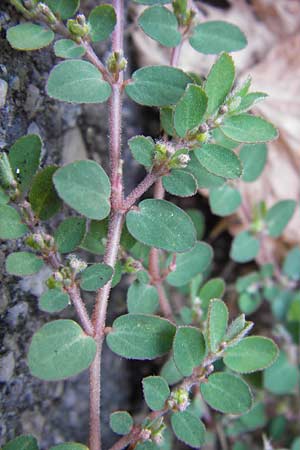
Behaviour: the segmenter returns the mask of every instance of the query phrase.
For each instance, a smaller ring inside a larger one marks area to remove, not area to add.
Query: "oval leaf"
[[[188,85],[185,93],[176,106],[174,113],[174,125],[176,132],[180,137],[184,137],[187,132],[198,126],[202,123],[204,115],[206,111],[207,105],[208,100],[205,92],[200,86],[191,84]]]
[[[171,349],[173,339],[176,329],[174,325],[165,319],[155,316],[139,314],[128,314],[120,317],[113,322],[113,331],[107,335],[107,343],[112,351],[128,359],[153,359],[166,353]]]
[[[233,214],[238,208],[241,204],[242,200],[240,192],[234,188],[229,185],[225,184],[224,186],[210,190],[209,197],[209,202],[211,210],[214,214],[224,217]]]
[[[128,434],[131,430],[133,426],[133,420],[130,414],[126,411],[116,411],[110,415],[110,419],[109,421],[110,427],[115,433],[120,435],[124,435]]]
[[[260,245],[258,240],[247,231],[244,231],[235,236],[231,246],[230,255],[233,260],[237,262],[244,263],[250,261],[256,257],[259,251]]]
[[[242,168],[241,163],[239,159],[234,152],[227,148],[214,144],[207,144],[195,150],[195,154],[202,166],[204,166],[207,170],[215,175],[230,179],[234,179],[240,177],[242,173]]]
[[[207,328],[206,332],[207,342],[208,349],[213,353],[217,352],[224,338],[226,331],[228,323],[228,317],[229,315],[227,307],[223,301],[218,299],[213,299],[210,301],[207,320]]]
[[[225,53],[220,56],[216,62],[212,67],[208,75],[205,85],[205,91],[207,95],[208,99],[207,115],[209,116],[213,114],[223,103],[230,92],[233,85],[234,80],[235,76],[235,69],[233,61],[230,55]]]
[[[93,42],[96,42],[104,40],[108,38],[112,32],[115,26],[116,22],[116,14],[114,8],[110,5],[105,4],[101,5],[95,7],[91,12],[88,19],[88,23],[90,28],[90,35]]]
[[[275,237],[279,237],[288,223],[291,219],[295,211],[297,205],[296,201],[292,200],[283,200],[278,202],[271,208],[267,212],[265,220],[268,231],[270,236]]]
[[[146,167],[152,167],[153,161],[155,146],[154,142],[151,137],[136,136],[131,138],[128,142],[131,152],[133,156],[138,162]]]
[[[55,14],[56,14],[63,20],[67,19],[73,16],[79,8],[80,0],[45,0],[44,3],[46,3]]]
[[[12,253],[7,257],[6,262],[6,271],[12,275],[23,276],[31,275],[38,272],[42,268],[44,264],[42,260],[32,253],[24,252],[15,252],[17,253]]]
[[[67,59],[74,59],[79,58],[85,54],[85,50],[84,47],[77,44],[73,40],[67,39],[62,39],[58,41],[57,40],[54,46],[54,51],[56,56],[59,57]]]
[[[242,180],[246,182],[252,182],[256,180],[262,173],[266,163],[267,157],[267,148],[265,144],[245,144],[241,149],[239,155],[243,165],[243,169]]]
[[[191,46],[196,50],[204,54],[218,54],[224,51],[229,52],[238,51],[244,48],[247,44],[247,40],[243,32],[236,26],[230,23],[222,21],[207,21],[196,26],[193,30],[190,40]]]
[[[60,312],[68,306],[70,301],[69,297],[67,293],[58,288],[50,289],[43,293],[39,300],[39,309],[46,312],[52,313],[56,312]]]
[[[149,408],[154,411],[158,411],[164,408],[166,401],[170,395],[170,390],[168,385],[165,379],[159,376],[150,376],[143,379],[142,383],[143,385],[143,392],[145,400]]]
[[[35,437],[31,435],[22,435],[10,441],[2,447],[2,450],[39,450],[37,441]]]
[[[32,179],[39,167],[42,147],[42,142],[39,136],[35,135],[27,135],[17,140],[10,149],[9,154],[9,160],[13,171],[16,175],[18,182],[19,187],[22,192],[28,189],[32,183]]]
[[[53,31],[39,25],[31,23],[24,23],[19,25],[9,28],[7,32],[7,39],[11,46],[16,49],[19,50],[27,51],[40,49],[49,45],[53,41],[54,37]]]
[[[181,169],[173,169],[168,176],[163,176],[162,180],[163,186],[165,190],[173,195],[175,195],[183,197],[187,197],[191,196],[195,194],[197,190],[197,183],[193,175],[186,171]]]
[[[177,329],[175,337],[173,344],[173,355],[176,366],[183,376],[188,376],[192,375],[193,369],[201,364],[205,355],[205,343],[204,338],[201,332],[196,328],[184,326]]]
[[[86,335],[78,324],[71,320],[56,320],[45,325],[34,334],[30,345],[28,357],[28,365],[33,375],[44,380],[61,380],[76,375],[89,367],[95,357],[96,351],[96,343],[93,338]]]
[[[181,39],[181,33],[179,32],[177,18],[173,13],[163,6],[156,5],[144,10],[144,11],[140,16],[138,20],[139,25],[148,36],[157,41],[161,44],[167,47],[176,47],[179,43]]]
[[[187,411],[177,412],[172,414],[171,419],[171,425],[174,433],[178,439],[186,444],[191,447],[199,449],[205,441],[205,429],[204,425],[201,420],[194,415]]]
[[[74,103],[101,103],[106,101],[111,95],[111,88],[109,84],[103,80],[101,74],[96,67],[87,61],[75,60],[70,60],[59,63],[51,72],[46,87],[49,96],[62,101]]]
[[[32,208],[37,217],[38,217],[42,220],[47,220],[53,216],[58,212],[60,208],[62,203],[55,190],[53,182],[53,176],[57,170],[57,166],[48,166],[34,177],[29,195],[29,200]]]
[[[129,288],[127,294],[127,307],[129,313],[138,313],[151,314],[155,312],[158,308],[159,304],[158,295],[157,289],[153,286],[146,284],[144,284],[139,281],[135,281]]]
[[[138,211],[133,210],[128,212],[126,218],[126,222],[128,230],[137,240],[147,245],[164,249],[171,252],[183,252],[193,247],[195,243],[196,233],[193,223],[187,214],[182,210],[173,204],[164,200],[149,199],[141,202]]]
[[[78,443],[72,442],[68,443],[65,443],[56,445],[50,448],[49,450],[89,450],[86,446]]]
[[[18,212],[12,207],[7,205],[2,205],[4,206],[0,206],[0,239],[16,239],[23,236],[28,230],[27,226],[21,222],[21,218]]]
[[[93,161],[84,160],[77,161],[61,168],[56,172],[53,178],[54,184],[59,196],[71,207],[78,212],[91,219],[101,220],[108,216],[110,209],[109,196],[110,198],[110,182],[107,175],[100,165]]]
[[[252,336],[243,339],[236,345],[228,349],[225,353],[224,362],[230,369],[240,373],[249,373],[264,369],[271,365],[276,359],[278,355],[278,349],[272,340],[264,337]]]
[[[90,291],[95,291],[104,286],[111,278],[113,274],[113,268],[103,263],[97,263],[99,264],[94,264],[83,271],[81,275],[80,286],[83,290]]]
[[[242,414],[247,412],[252,406],[252,395],[249,386],[240,378],[232,374],[220,372],[210,375],[207,383],[203,383],[200,387],[202,395],[205,401],[214,409],[221,412],[231,414]]]
[[[85,235],[86,229],[86,220],[82,218],[78,217],[72,217],[66,219],[60,223],[54,235],[57,248],[60,253],[69,253],[75,250],[79,246],[83,239]]]
[[[235,141],[249,143],[267,142],[276,139],[278,136],[278,132],[276,128],[270,123],[263,119],[263,118],[244,113],[236,116],[231,116],[225,119],[221,127],[222,132],[229,138]]]

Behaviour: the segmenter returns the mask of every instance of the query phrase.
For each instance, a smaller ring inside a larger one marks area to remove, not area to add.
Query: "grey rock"
[[[26,319],[28,312],[28,304],[25,302],[20,302],[8,310],[7,316],[6,319],[7,323],[9,324],[11,328],[14,328]]]
[[[8,89],[8,84],[5,80],[1,79],[0,80],[0,108],[3,108],[5,106]]]
[[[43,101],[40,92],[39,88],[32,84],[31,83],[28,87],[26,101],[24,106],[24,110],[28,113],[29,117],[30,118],[34,117],[40,108],[42,104]]]
[[[9,353],[5,355],[0,358],[0,381],[1,383],[5,383],[10,381],[13,375],[15,366],[15,361],[13,352],[9,352]]]
[[[63,164],[68,164],[77,160],[82,160],[88,157],[86,148],[80,129],[77,127],[67,131],[64,136],[63,144],[63,148],[62,159]]]

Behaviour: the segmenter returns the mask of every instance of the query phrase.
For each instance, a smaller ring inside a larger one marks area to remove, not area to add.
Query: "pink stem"
[[[87,335],[93,336],[94,332],[94,328],[92,323],[90,319],[83,301],[81,297],[79,289],[76,285],[77,284],[74,284],[68,288],[67,291],[70,296],[72,302],[78,315],[84,330]]]
[[[123,203],[122,209],[126,211],[130,209],[141,196],[154,184],[157,179],[159,175],[153,173],[149,173],[142,181],[125,199]]]

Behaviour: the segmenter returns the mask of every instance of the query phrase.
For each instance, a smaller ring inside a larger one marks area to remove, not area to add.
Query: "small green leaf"
[[[151,137],[135,136],[128,141],[129,146],[132,154],[135,160],[146,167],[151,167],[153,163],[154,152],[155,146],[154,142]]]
[[[192,196],[196,193],[197,189],[197,183],[193,175],[186,171],[182,169],[175,169],[170,172],[170,174],[162,177],[163,188],[164,187],[166,191],[173,195],[176,195],[182,197],[187,197]]]
[[[194,226],[188,215],[182,210],[173,204],[164,200],[149,199],[141,202],[137,211],[133,210],[128,212],[126,218],[126,222],[128,230],[137,240],[147,245],[164,249],[171,252],[183,252],[192,248],[195,243],[196,234]]]
[[[93,42],[101,41],[107,39],[113,31],[116,24],[116,14],[114,9],[111,5],[105,4],[101,4],[103,5],[96,6],[91,12],[88,18],[88,22],[90,29],[90,35]]]
[[[235,69],[233,61],[230,55],[223,53],[212,67],[208,75],[205,85],[205,91],[207,95],[208,99],[207,115],[209,116],[213,114],[224,102],[227,96],[230,92],[234,82],[235,74]]]
[[[127,294],[127,307],[129,313],[138,313],[151,314],[156,312],[159,305],[157,289],[153,286],[146,284],[142,283],[139,281],[135,281],[129,288]]]
[[[212,249],[209,245],[204,242],[196,242],[195,246],[190,250],[188,252],[177,255],[176,260],[176,269],[167,276],[168,283],[174,286],[180,286],[184,285],[190,281],[194,277],[199,273],[204,272],[212,261],[213,254]]]
[[[242,168],[241,163],[239,159],[234,152],[224,147],[214,144],[206,144],[201,147],[195,150],[195,154],[199,161],[202,166],[210,172],[218,176],[231,179],[239,178],[242,173]]]
[[[93,338],[86,335],[78,324],[71,320],[57,320],[46,324],[35,333],[32,339],[29,350],[28,359],[28,364],[32,374],[37,377],[44,380],[61,380],[76,375],[89,367],[95,357],[96,351],[96,343]]]
[[[53,289],[49,289],[43,293],[39,300],[39,309],[46,312],[52,313],[61,311],[67,307],[70,301],[69,297],[67,293],[58,288]]]
[[[102,263],[98,263],[90,266],[82,272],[81,277],[80,285],[81,289],[88,291],[95,291],[104,286],[111,278],[113,274],[113,268],[108,265]]]
[[[297,438],[293,440],[291,450],[300,450],[300,437],[297,437]],[[5,450],[4,448],[3,450]]]
[[[111,95],[111,88],[109,84],[103,80],[99,70],[89,62],[74,59],[76,60],[69,60],[59,63],[51,72],[48,80],[46,89],[49,96],[62,101],[74,103],[101,103],[106,101]]]
[[[72,217],[66,219],[62,222],[60,224],[55,232],[54,236],[58,251],[61,253],[69,253],[75,250],[79,246],[83,239],[86,231],[86,220],[82,218],[78,217]]]
[[[160,109],[160,120],[161,128],[166,134],[170,136],[174,136],[175,135],[175,131],[173,123],[173,108],[171,107],[165,107]]]
[[[142,314],[130,314],[121,316],[113,322],[113,331],[107,335],[107,343],[110,349],[117,354],[128,359],[153,359],[166,353],[171,349],[173,339],[176,329],[174,325],[170,322],[157,316],[146,315]]]
[[[34,24],[28,22],[9,28],[7,32],[7,39],[11,46],[16,49],[26,51],[37,50],[47,46],[53,41],[54,37],[53,31],[39,25]]]
[[[239,155],[243,165],[243,169],[242,180],[246,182],[252,182],[256,180],[262,173],[266,163],[267,159],[267,148],[265,144],[245,144],[241,149]]]
[[[220,298],[223,296],[225,289],[225,283],[223,279],[219,278],[213,278],[205,283],[201,288],[199,292],[199,296],[201,301],[201,306],[205,308],[206,309],[209,305],[209,301],[214,298]]]
[[[50,448],[49,450],[89,450],[86,446],[78,443],[72,442],[68,442],[70,443],[65,443],[56,445]]]
[[[140,69],[133,73],[131,82],[127,84],[125,90],[128,96],[137,103],[148,106],[168,106],[177,103],[183,94],[187,85],[191,82],[191,78],[182,71],[176,68],[167,66],[148,66]]]
[[[264,388],[270,392],[277,395],[281,395],[290,394],[294,392],[296,387],[299,383],[299,371],[296,366],[291,364],[288,359],[286,354],[282,350],[277,359],[273,365],[264,371]]]
[[[276,359],[278,355],[278,349],[272,340],[264,337],[252,336],[243,339],[236,345],[226,351],[223,360],[227,367],[234,371],[241,373],[249,373],[264,369],[271,365]]]
[[[231,248],[230,255],[233,260],[237,262],[244,263],[250,261],[256,257],[259,251],[260,245],[258,240],[247,231],[244,231],[235,236]]]
[[[178,439],[186,444],[190,447],[200,449],[205,440],[205,427],[201,420],[194,415],[187,411],[177,412],[172,414],[171,419],[171,425],[174,433]]]
[[[209,376],[207,383],[202,383],[200,386],[201,392],[204,399],[213,409],[228,414],[242,414],[247,412],[252,406],[252,395],[249,386],[240,378],[234,375],[227,373],[219,372]]]
[[[58,212],[60,208],[62,203],[55,190],[53,182],[53,176],[57,171],[57,166],[49,166],[37,173],[33,180],[31,189],[29,195],[29,200],[32,208],[35,214],[42,220],[47,220],[53,216]]]
[[[105,254],[105,244],[107,236],[108,230],[108,222],[105,218],[105,220],[99,221],[94,220],[90,221],[89,229],[80,247],[83,249],[88,251],[94,254],[101,255]]]
[[[209,193],[209,201],[210,207],[213,213],[222,217],[230,215],[234,213],[238,209],[241,204],[242,200],[240,192],[236,189],[227,184],[225,184],[218,188],[211,189]]]
[[[197,233],[197,240],[201,240],[203,238],[205,230],[205,218],[203,213],[197,209],[187,209],[186,212],[190,217],[193,222],[194,225]]]
[[[171,11],[164,7],[157,5],[152,6],[152,7],[145,9],[138,19],[138,23],[144,32],[153,39],[157,41],[164,46],[169,47],[176,47],[179,43],[181,39],[181,33],[179,32],[177,19],[175,15]]]
[[[243,292],[239,297],[238,300],[239,310],[247,315],[253,314],[256,310],[257,311],[261,304],[263,299],[261,295],[257,292],[251,294],[247,292]]]
[[[185,170],[191,173],[195,178],[197,182],[199,189],[204,188],[206,189],[221,186],[225,183],[225,179],[220,177],[213,174],[203,167],[199,160],[196,156],[194,152],[189,152],[190,160]]]
[[[213,139],[212,142],[223,147],[225,147],[231,150],[235,150],[239,145],[239,143],[230,139],[224,135],[220,128],[215,128],[211,131],[211,135]]]
[[[276,139],[278,136],[278,132],[276,128],[270,123],[263,119],[263,118],[244,113],[239,115],[226,118],[221,126],[221,129],[225,135],[231,139],[239,142],[252,143],[267,142]]]
[[[79,8],[80,2],[80,0],[45,0],[44,3],[46,3],[54,13],[58,15],[62,20],[65,20],[71,17],[76,13]]]
[[[5,205],[9,202],[9,197],[0,186],[0,206]]]
[[[18,212],[12,207],[7,205],[2,205],[4,206],[0,206],[0,239],[16,239],[23,236],[28,230],[27,226],[21,222],[21,218]]]
[[[251,109],[254,105],[263,100],[267,97],[267,94],[260,92],[252,92],[248,94],[241,98],[241,101],[238,107],[234,110],[234,114],[245,112]]]
[[[136,3],[146,5],[163,4],[169,3],[172,1],[170,0],[132,0]]]
[[[283,273],[289,278],[297,282],[300,278],[300,248],[296,246],[291,250],[288,252],[284,261],[283,268]]]
[[[295,211],[297,205],[296,201],[292,200],[283,200],[278,202],[271,208],[267,212],[266,218],[265,220],[269,235],[273,237],[279,237],[288,223],[291,219]]]
[[[39,450],[37,441],[35,437],[31,435],[22,435],[10,441],[2,447],[2,450]]]
[[[175,337],[173,343],[173,355],[176,366],[183,376],[188,376],[192,375],[193,369],[201,364],[204,358],[205,354],[205,341],[203,336],[201,332],[197,328],[185,326],[177,329]]]
[[[208,350],[213,353],[217,352],[224,338],[226,331],[228,323],[228,311],[227,307],[223,301],[218,299],[212,299],[209,304],[209,308],[208,313],[206,334]]]
[[[166,361],[161,370],[160,375],[167,381],[169,385],[173,385],[178,383],[183,377],[181,373],[179,371],[176,366],[173,358],[172,357]]]
[[[55,56],[67,59],[75,59],[80,58],[85,54],[85,50],[84,47],[69,39],[61,39],[55,43],[54,48]]]
[[[10,274],[20,276],[24,276],[31,275],[38,272],[44,264],[42,260],[32,253],[24,252],[15,252],[17,253],[12,253],[7,257],[6,262],[6,271]]]
[[[93,161],[85,160],[81,160],[62,167],[56,172],[53,179],[55,187],[60,197],[71,207],[81,214],[91,219],[101,220],[108,216],[110,209],[110,205],[109,201],[110,195],[110,182],[107,175],[100,165]]]
[[[30,186],[32,182],[32,179],[39,167],[42,147],[42,142],[39,136],[35,135],[27,135],[17,140],[10,149],[9,154],[9,160],[13,171],[19,181],[19,188],[23,191],[27,190]]]
[[[165,379],[160,376],[150,376],[143,379],[142,383],[143,385],[143,391],[145,400],[149,408],[153,410],[153,411],[157,411],[163,409],[165,405],[165,403],[168,398],[170,394],[170,390],[168,385]]]
[[[225,336],[225,340],[228,345],[234,345],[244,338],[245,335],[251,330],[253,326],[253,322],[247,321],[245,319],[245,314],[241,314],[241,315],[231,322],[228,328]]]
[[[208,100],[205,92],[199,85],[189,84],[186,89],[185,93],[177,104],[174,111],[174,125],[176,132],[180,137],[184,137],[186,133],[194,128],[199,126],[203,121],[204,115],[206,111],[207,105]]]
[[[133,420],[130,414],[126,411],[116,411],[110,415],[110,417],[109,421],[110,427],[115,433],[120,435],[124,435],[128,434],[131,430],[133,426]]]
[[[209,54],[218,54],[223,51],[228,52],[238,51],[244,48],[247,44],[247,40],[243,32],[236,26],[230,23],[221,21],[208,21],[198,25],[193,29],[190,41],[191,46],[200,53]]]

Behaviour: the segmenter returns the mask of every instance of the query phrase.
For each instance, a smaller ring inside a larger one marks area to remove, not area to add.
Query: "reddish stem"
[[[123,203],[122,209],[125,211],[129,210],[142,195],[154,184],[157,179],[158,179],[159,175],[153,173],[149,173],[142,181],[125,199]]]
[[[94,332],[94,328],[92,323],[90,319],[83,301],[81,297],[79,289],[76,284],[74,284],[68,288],[67,291],[70,296],[72,302],[78,315],[84,330],[87,335],[93,336]]]

